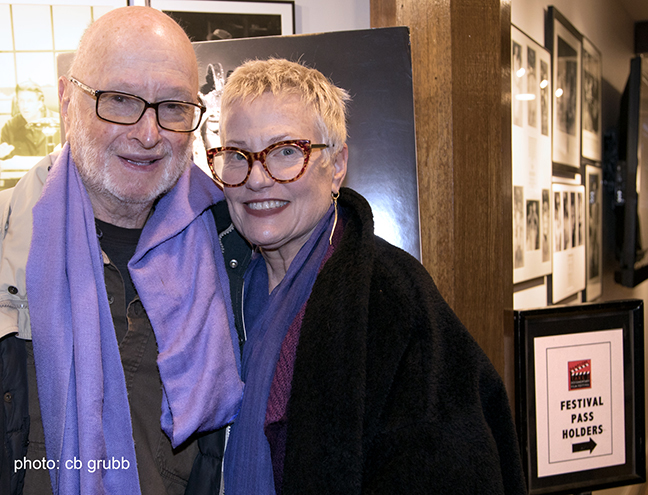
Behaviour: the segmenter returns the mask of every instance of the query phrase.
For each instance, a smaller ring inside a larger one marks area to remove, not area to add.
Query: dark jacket
[[[283,480],[283,494],[337,493],[504,494],[526,493],[516,436],[504,386],[493,366],[441,296],[428,273],[416,259],[374,235],[371,208],[356,192],[343,188],[339,201],[345,223],[344,235],[333,255],[320,271],[307,304],[298,345],[288,411],[288,421]],[[200,441],[202,455],[209,451],[209,435]]]
[[[0,452],[0,494],[21,494],[24,482],[25,470],[14,470],[14,462],[22,460],[27,453],[29,427],[27,369],[27,354],[25,341],[12,335],[8,335],[0,340],[0,388],[3,398],[3,402],[0,408],[0,444],[3,448]]]

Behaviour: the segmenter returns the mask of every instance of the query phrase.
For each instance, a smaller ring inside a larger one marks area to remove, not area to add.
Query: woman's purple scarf
[[[104,281],[104,265],[95,227],[92,205],[66,144],[50,172],[40,199],[33,209],[33,234],[26,275],[39,396],[52,484],[54,494],[83,493],[135,494],[140,493],[129,406],[123,371]],[[211,213],[201,214],[222,196],[205,175],[194,166],[182,175],[175,187],[160,200],[143,230],[137,250],[129,265],[134,283],[153,326],[159,350],[158,363],[164,391],[161,424],[174,446],[179,445],[193,432],[211,430],[230,422],[238,412],[242,392],[232,338],[233,326],[227,278]],[[91,461],[100,461],[100,468],[93,471]]]
[[[282,343],[290,325],[309,297],[320,267],[329,246],[329,234],[333,225],[333,207],[331,206],[309,239],[295,257],[282,281],[267,298],[267,278],[265,261],[259,256],[253,260],[246,273],[246,291],[252,291],[252,298],[246,297],[245,305],[264,304],[251,328],[247,327],[248,340],[244,348],[242,362],[242,377],[245,383],[245,391],[240,413],[231,429],[225,454],[224,469],[225,493],[229,495],[263,495],[275,493],[270,448],[264,433],[264,425],[269,394]],[[254,278],[259,287],[248,287],[249,281]]]

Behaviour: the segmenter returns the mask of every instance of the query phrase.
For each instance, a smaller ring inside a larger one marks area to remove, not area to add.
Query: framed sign
[[[592,301],[600,297],[602,290],[602,265],[603,261],[602,250],[602,169],[589,163],[585,163],[585,173],[586,203],[585,207],[586,221],[586,301]]]
[[[552,188],[553,250],[553,269],[551,289],[551,302],[555,304],[585,288],[585,240],[586,236],[585,227],[586,223],[585,212],[585,188],[581,185],[562,184],[554,183]]]
[[[517,424],[529,494],[569,494],[643,482],[646,478],[645,448],[643,300],[629,300],[597,304],[557,307],[515,312]]]
[[[575,174],[580,172],[581,110],[581,80],[582,36],[566,18],[556,8],[549,6],[545,22],[545,45],[552,55],[553,107],[553,120],[552,155],[554,175],[558,175],[562,173]]]
[[[551,127],[550,123],[551,107],[550,95],[551,91],[550,78],[551,57],[548,51],[513,25],[511,31],[512,60],[513,68],[511,72],[513,97],[512,106],[512,145],[514,213],[513,217],[514,245],[514,284],[551,273],[551,219],[550,196],[552,167],[551,154]]]
[[[582,149],[582,156],[592,161],[601,161],[602,151],[601,95],[601,80],[602,76],[601,59],[601,53],[592,43],[589,39],[583,36],[582,55]]]
[[[286,35],[295,34],[295,28],[294,1],[272,1],[186,0],[146,0],[151,7],[161,10],[170,16],[180,24],[193,42],[226,39],[231,39],[278,35]],[[145,0],[135,0],[135,4],[144,5]]]

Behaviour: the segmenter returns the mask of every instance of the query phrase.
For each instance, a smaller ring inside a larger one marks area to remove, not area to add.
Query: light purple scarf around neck
[[[104,266],[95,226],[92,206],[66,144],[50,172],[40,199],[33,209],[33,235],[26,275],[39,394],[48,458],[57,465],[50,472],[54,494],[84,493],[135,494],[140,492],[126,385],[104,281]],[[158,202],[142,233],[136,252],[129,265],[131,276],[154,329],[159,351],[158,366],[163,385],[161,426],[176,447],[194,432],[211,430],[231,422],[238,412],[242,391],[238,370],[240,365],[233,344],[233,318],[229,302],[229,287],[212,214],[203,211],[223,197],[207,176],[193,165],[180,179],[177,185]],[[100,466],[114,467],[117,461],[122,469],[88,469],[93,460],[106,460]]]

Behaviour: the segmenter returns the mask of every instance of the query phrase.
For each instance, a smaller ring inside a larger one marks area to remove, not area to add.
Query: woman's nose
[[[268,174],[260,160],[256,159],[253,163],[252,167],[250,171],[250,175],[246,183],[246,184],[250,189],[255,190],[261,189],[272,186],[274,184],[274,180]]]

